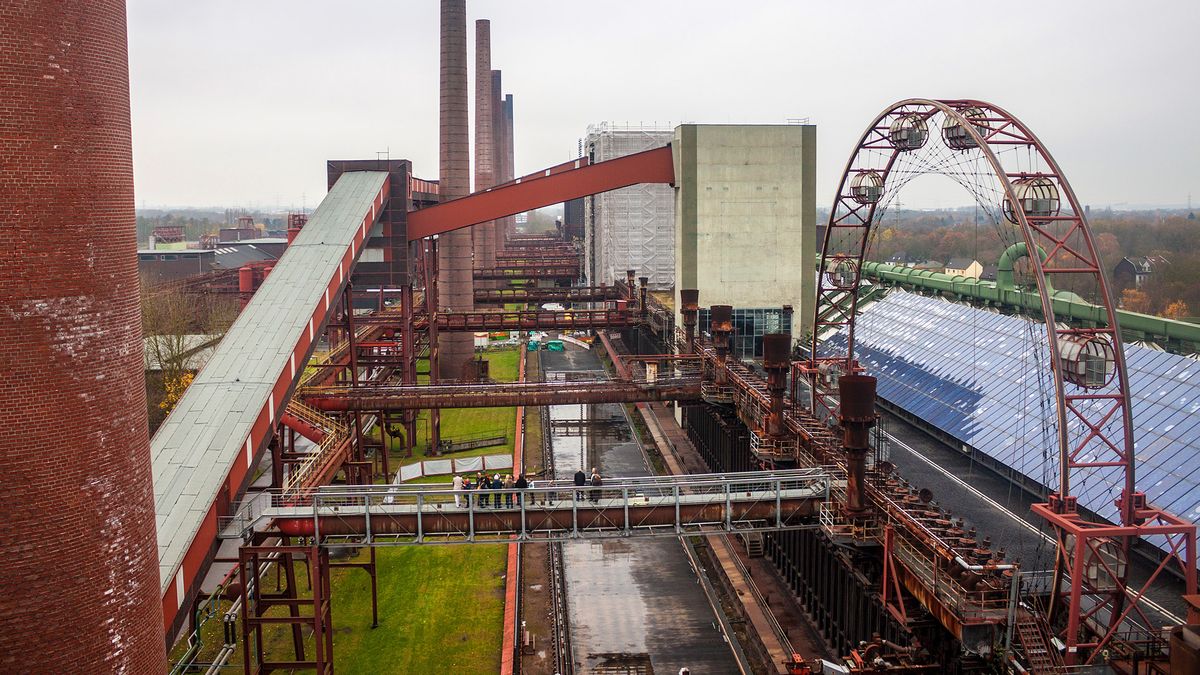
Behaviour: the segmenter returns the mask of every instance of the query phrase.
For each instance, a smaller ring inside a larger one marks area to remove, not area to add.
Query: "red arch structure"
[[[1085,214],[1059,165],[1031,129],[1006,111],[985,101],[906,99],[887,107],[867,126],[845,168],[823,239],[811,360],[804,368],[811,378],[814,408],[833,413],[838,405],[831,375],[861,371],[854,358],[854,331],[861,269],[884,195],[899,189],[920,172],[949,175],[973,193],[978,203],[996,197],[984,206],[1004,215],[996,227],[1007,229],[1030,250],[1043,249],[1047,255],[1028,257],[1041,299],[1056,406],[1060,483],[1045,503],[1032,506],[1057,532],[1056,574],[1051,599],[1051,621],[1060,628],[1068,663],[1093,663],[1128,625],[1127,618],[1138,615],[1145,626],[1154,626],[1138,605],[1146,589],[1168,566],[1180,565],[1188,594],[1196,593],[1196,526],[1151,504],[1136,490],[1133,432],[1128,379],[1115,308]],[[1099,472],[1116,473],[1121,486],[1118,525],[1100,522],[1079,512],[1071,492],[1072,480]],[[1049,288],[1070,288],[1104,309],[1108,325],[1087,328],[1059,325],[1054,319]],[[1168,554],[1142,587],[1130,588],[1125,563],[1131,542],[1138,537],[1165,537]],[[846,329],[845,349],[820,344],[821,334]],[[941,159],[912,161],[935,148]]]

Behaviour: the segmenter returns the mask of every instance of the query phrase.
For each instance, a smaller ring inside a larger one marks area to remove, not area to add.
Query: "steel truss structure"
[[[326,548],[390,545],[494,543],[516,536],[518,541],[553,541],[779,530],[813,527],[820,504],[829,499],[830,476],[821,469],[809,468],[786,471],[677,476],[614,478],[599,487],[576,487],[572,481],[553,481],[523,490],[449,490],[442,486],[408,485],[339,486],[273,494],[272,505],[262,511],[252,526],[260,530],[270,525],[287,535],[313,538]]]
[[[1044,145],[1025,124],[1001,108],[983,101],[907,99],[887,107],[867,127],[845,167],[822,242],[811,360],[800,369],[811,382],[813,408],[837,414],[837,377],[860,370],[854,358],[854,328],[862,266],[883,205],[916,175],[947,175],[969,191],[1000,233],[1024,244],[1041,301],[1043,316],[1054,317],[1051,292],[1066,289],[1105,309],[1107,325],[1082,329],[1046,320],[1046,345],[1056,407],[1059,485],[1048,501],[1032,508],[1056,530],[1058,542],[1050,617],[1066,647],[1066,664],[1093,664],[1119,638],[1128,637],[1129,617],[1139,617],[1143,626],[1153,626],[1139,604],[1150,584],[1167,568],[1177,564],[1190,594],[1196,593],[1196,528],[1192,523],[1149,504],[1136,487],[1131,407],[1118,317],[1086,217],[1063,172]],[[1119,524],[1096,523],[1077,510],[1071,482],[1088,478],[1115,481],[1120,485]],[[1143,586],[1130,588],[1126,562],[1131,542],[1137,537],[1165,537],[1169,553]],[[847,331],[845,350],[824,346],[821,339],[839,328]]]

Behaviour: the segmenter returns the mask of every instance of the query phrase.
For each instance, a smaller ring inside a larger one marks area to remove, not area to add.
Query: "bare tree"
[[[146,341],[145,360],[146,370],[156,367],[161,370],[165,381],[178,379],[184,369],[190,346],[188,337],[194,324],[194,308],[188,296],[179,290],[172,288],[158,288],[142,283],[142,321],[143,335]]]

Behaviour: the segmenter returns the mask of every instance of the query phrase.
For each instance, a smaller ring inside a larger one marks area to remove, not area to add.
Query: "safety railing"
[[[287,475],[282,493],[283,497],[294,500],[298,497],[309,480],[330,458],[338,449],[348,441],[349,433],[344,426],[330,429],[317,448],[312,452],[308,453],[300,463]]]
[[[553,541],[653,535],[670,536],[790,529],[814,526],[819,503],[829,500],[829,477],[819,470],[803,469],[791,471],[606,479],[599,485],[578,486],[569,481],[541,481],[524,490],[508,489],[455,490],[426,485],[342,486],[278,494],[259,520],[261,527],[272,521],[285,533],[316,537],[326,546],[346,546],[494,541],[515,535],[520,541]]]
[[[294,397],[287,403],[286,412],[312,426],[328,433],[344,433],[348,430],[341,422],[303,403],[298,398]]]

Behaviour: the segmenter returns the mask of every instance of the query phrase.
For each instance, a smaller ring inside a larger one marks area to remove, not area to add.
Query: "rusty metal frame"
[[[581,197],[642,183],[662,183],[673,184],[675,180],[672,154],[670,145],[591,165],[585,157],[458,199],[443,202],[435,206],[408,213],[407,234],[410,241],[445,233],[458,229]],[[520,243],[521,238],[510,238],[509,242]],[[556,238],[539,241],[563,241]]]

